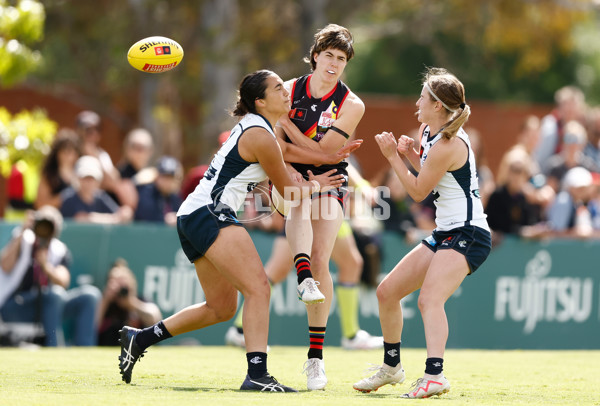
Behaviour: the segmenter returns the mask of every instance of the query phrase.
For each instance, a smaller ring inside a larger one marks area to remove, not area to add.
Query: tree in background
[[[0,84],[4,86],[11,85],[25,78],[27,74],[37,68],[41,62],[41,56],[39,52],[29,48],[30,45],[40,41],[43,37],[44,13],[44,8],[38,1],[30,0],[21,0],[14,7],[5,0],[0,0]]]
[[[419,75],[426,66],[443,66],[459,76],[470,91],[468,97],[500,101],[551,102],[555,90],[564,85],[577,83],[575,75],[578,61],[574,56],[573,30],[577,27],[594,18],[594,2],[590,0],[570,1],[542,0],[538,1],[488,0],[407,1],[379,0],[368,14],[359,18],[366,30],[358,41],[356,66],[349,74],[354,90],[413,95],[420,85]]]
[[[5,108],[0,107],[0,180],[7,178],[8,194],[11,206],[4,216],[8,219],[18,217],[21,210],[32,207],[37,193],[41,167],[57,129],[56,123],[48,119],[47,115],[42,110],[23,111],[13,115]],[[0,83],[4,87],[18,83],[42,64],[41,53],[28,47],[42,40],[45,15],[43,6],[39,2],[31,0],[22,0],[11,6],[6,0],[0,0]],[[3,214],[4,205],[0,205],[0,214]],[[0,188],[4,185],[0,181]]]
[[[0,176],[7,179],[7,191],[10,206],[5,214],[5,219],[12,220],[22,217],[23,210],[32,208],[36,198],[40,178],[41,168],[57,130],[57,124],[47,117],[43,110],[25,111],[12,115],[4,108],[0,107]]]
[[[598,11],[595,12],[596,18],[579,25],[574,29],[575,53],[575,59],[579,62],[576,67],[574,74],[575,74],[576,82],[586,94],[586,100],[590,103],[600,105],[600,42],[597,40],[598,36],[598,26],[599,22],[598,15]]]
[[[200,0],[192,2],[167,2],[159,0],[101,0],[94,2],[65,2],[61,0],[48,0],[44,2],[46,9],[46,35],[42,45],[45,64],[29,81],[31,85],[90,108],[115,121],[125,132],[136,125],[148,128],[156,138],[157,151],[181,157],[184,162],[197,163],[198,156],[206,160],[217,145],[217,134],[233,125],[225,112],[233,103],[239,80],[247,72],[263,68],[275,69],[285,77],[291,72],[290,67],[303,68],[300,39],[301,23],[296,14],[303,6],[296,1],[287,0],[275,2],[263,0],[242,1],[236,0]],[[172,71],[157,76],[141,73],[128,66],[125,56],[129,47],[139,39],[159,34],[174,39],[184,47],[185,56],[181,65]]]
[[[224,111],[232,105],[239,79],[246,73],[261,68],[273,69],[286,79],[306,73],[306,65],[302,62],[316,29],[332,21],[347,26],[355,34],[357,57],[347,71],[347,80],[355,91],[413,96],[419,87],[419,75],[426,64],[444,66],[462,78],[470,90],[469,97],[496,101],[551,102],[554,90],[565,84],[577,84],[585,71],[578,68],[579,60],[573,50],[573,29],[591,20],[597,21],[592,0],[565,1],[463,0],[432,1],[428,0],[373,0],[368,2],[357,0],[206,0],[171,2],[160,0],[100,0],[92,2],[45,0],[46,17],[45,36],[40,46],[44,59],[43,67],[28,77],[28,84],[97,111],[116,122],[124,132],[137,125],[149,128],[156,138],[157,151],[179,156],[188,166],[209,158],[217,143],[216,134],[232,125]],[[130,45],[142,38],[153,35],[163,35],[177,40],[185,50],[184,62],[173,71],[158,75],[143,74],[128,66],[125,56]]]

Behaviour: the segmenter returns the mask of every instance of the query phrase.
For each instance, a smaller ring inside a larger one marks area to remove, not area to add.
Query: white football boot
[[[305,362],[304,367],[303,373],[306,373],[307,377],[307,386],[308,390],[319,390],[324,389],[327,383],[327,379],[325,373],[324,362],[322,359],[314,358],[310,358]]]
[[[444,376],[442,372],[438,375],[431,375],[425,374],[423,378],[420,378],[412,384],[410,391],[402,396],[402,398],[427,398],[435,395],[439,396],[450,391],[450,383]]]
[[[318,288],[319,282],[314,280],[313,278],[306,278],[299,284],[297,288],[298,298],[306,304],[321,303],[325,301],[325,296],[320,292]]]
[[[375,374],[358,382],[353,385],[353,388],[359,391],[367,393],[374,391],[387,384],[394,385],[404,382],[405,378],[405,373],[400,363],[397,367],[392,367],[386,364],[381,365],[377,365],[369,369],[369,371],[377,371]]]
[[[378,349],[383,347],[383,337],[379,336],[372,336],[367,332],[363,330],[359,330],[356,334],[354,338],[351,339],[344,337],[341,340],[342,348],[349,350],[363,350]]]
[[[231,326],[227,331],[225,337],[225,341],[226,345],[234,346],[242,348],[245,348],[245,339],[243,333],[240,333],[236,327],[235,326]]]

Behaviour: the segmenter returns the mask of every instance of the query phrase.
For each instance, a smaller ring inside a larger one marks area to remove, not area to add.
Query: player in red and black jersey
[[[294,163],[287,168],[297,176],[307,177],[310,170],[314,175],[334,168],[347,177],[346,162],[319,166],[302,164],[291,154],[286,153],[286,142],[317,152],[334,153],[346,144],[363,116],[365,107],[361,99],[348,88],[340,79],[348,62],[354,55],[352,34],[345,28],[333,23],[315,33],[315,41],[306,60],[311,65],[312,73],[284,83],[291,95],[291,109],[288,117],[280,118],[276,133],[279,138],[285,161]],[[306,303],[325,303],[307,306],[310,346],[305,370],[308,376],[308,390],[323,389],[327,382],[324,370],[323,347],[326,326],[333,295],[333,284],[329,269],[329,262],[338,231],[344,219],[344,206],[348,191],[345,186],[323,193],[314,193],[312,198],[303,200],[302,204],[291,209],[286,221],[286,234],[293,254],[298,276],[298,295]]]
[[[311,94],[310,87],[314,74],[308,74],[293,81],[291,88],[291,109],[289,115],[291,121],[304,136],[319,144],[332,127],[336,138],[329,135],[337,145],[341,145],[345,142],[343,138],[348,138],[348,133],[334,126],[346,99],[351,92],[347,85],[338,79],[331,91],[320,98],[316,98]],[[346,175],[347,161],[342,161],[338,164],[317,166],[301,163],[292,163],[292,167],[304,175],[310,170],[320,172],[335,169]],[[321,150],[327,151],[327,146],[321,146]],[[285,141],[292,142],[287,136]],[[306,142],[307,146],[311,144]]]

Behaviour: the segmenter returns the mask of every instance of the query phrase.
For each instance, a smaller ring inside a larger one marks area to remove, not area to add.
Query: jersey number
[[[209,181],[213,179],[216,174],[216,169],[211,165],[206,171],[204,176],[205,178],[205,179],[209,180]]]

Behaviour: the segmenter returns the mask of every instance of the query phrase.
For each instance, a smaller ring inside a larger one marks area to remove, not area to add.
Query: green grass
[[[306,355],[306,347],[271,347],[268,358],[270,372],[283,383],[301,390],[298,394],[270,393],[266,394],[242,392],[238,390],[245,375],[246,363],[244,351],[236,348],[200,346],[196,347],[158,346],[151,349],[135,367],[132,384],[128,385],[121,382],[117,364],[118,348],[0,349],[0,405],[179,405],[262,405],[362,405],[383,405],[414,401],[399,398],[423,372],[425,355],[424,349],[402,349],[401,353],[407,379],[402,385],[386,386],[371,394],[362,394],[352,389],[352,384],[361,378],[369,363],[381,363],[382,351],[347,351],[334,347],[326,348],[325,359],[329,382],[325,391],[308,392],[302,370]],[[600,405],[600,351],[511,351],[447,350],[445,357],[445,373],[452,385],[451,391],[443,396],[415,402],[432,402],[436,405],[448,404],[491,405]]]

